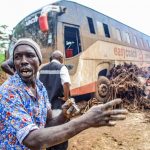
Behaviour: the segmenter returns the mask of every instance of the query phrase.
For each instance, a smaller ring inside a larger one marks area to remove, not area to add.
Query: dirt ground
[[[135,112],[133,113],[129,113],[126,120],[118,122],[118,124],[114,127],[109,127],[91,128],[80,133],[71,139],[69,141],[69,145],[68,150],[150,150],[150,112]]]

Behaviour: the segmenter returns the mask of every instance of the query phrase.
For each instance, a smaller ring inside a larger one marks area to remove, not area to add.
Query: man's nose
[[[23,56],[21,62],[21,64],[28,64],[28,62],[26,56]]]

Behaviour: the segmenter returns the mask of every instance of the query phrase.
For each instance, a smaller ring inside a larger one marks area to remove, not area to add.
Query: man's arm
[[[64,97],[63,100],[67,101],[69,99],[70,93],[70,84],[66,82],[66,83],[63,84],[64,93]]]
[[[69,99],[70,93],[70,88],[71,82],[68,70],[66,67],[67,66],[63,66],[61,69],[60,73],[61,81],[61,82],[63,86],[64,95],[63,100],[65,101]]]
[[[7,73],[7,74],[12,75],[14,74],[14,70],[13,66],[14,68],[13,63],[9,58],[8,60],[4,61],[1,66],[2,70]]]
[[[61,113],[56,117],[53,118],[52,115],[52,110],[50,110],[52,109],[48,110],[47,114],[47,118],[46,125],[45,127],[49,127],[53,126],[60,125],[68,121],[68,117],[67,119],[66,116],[65,117],[63,111],[61,112],[63,113]]]
[[[84,130],[90,127],[110,126],[114,125],[115,124],[110,121],[115,121],[125,119],[125,114],[128,112],[125,110],[119,110],[113,109],[115,110],[110,110],[113,106],[120,103],[122,101],[118,99],[107,103],[103,105],[98,105],[93,107],[85,114],[80,117],[76,118],[72,120],[67,123],[57,126],[51,127],[35,130],[29,133],[23,141],[23,144],[32,149],[38,150],[39,149],[43,146],[50,147],[57,144],[61,143],[65,141]],[[121,115],[123,116],[118,116]]]
[[[83,124],[84,118],[81,117],[73,120],[72,120],[69,122],[62,125],[51,127],[41,129],[30,132],[28,136],[24,139],[23,144],[30,148],[31,150],[33,149],[38,150],[43,146],[48,147],[52,147],[50,146],[56,145],[65,141],[82,131],[88,128],[90,126],[86,123]]]

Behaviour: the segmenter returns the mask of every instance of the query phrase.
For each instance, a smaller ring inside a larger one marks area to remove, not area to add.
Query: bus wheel
[[[104,76],[99,76],[97,83],[96,90],[96,98],[100,101],[104,103],[107,102],[108,98],[109,98],[109,94],[110,92],[109,91],[110,83],[109,79]]]

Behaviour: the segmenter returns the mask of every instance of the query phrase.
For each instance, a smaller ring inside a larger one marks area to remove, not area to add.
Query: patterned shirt
[[[0,150],[28,150],[28,148],[23,145],[22,142],[26,136],[27,136],[30,131],[41,128],[45,128],[44,127],[46,123],[47,114],[47,110],[50,109],[50,105],[45,87],[43,85],[38,79],[36,80],[37,96],[35,97],[30,90],[26,85],[21,79],[17,73],[16,73],[8,79],[0,88]]]

